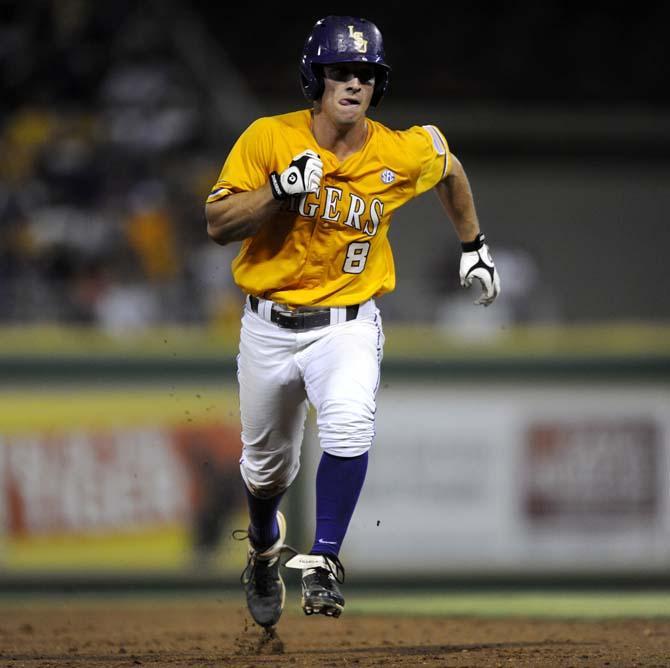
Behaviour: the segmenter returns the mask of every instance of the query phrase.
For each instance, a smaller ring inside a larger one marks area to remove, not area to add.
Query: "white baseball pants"
[[[365,453],[372,445],[376,405],[375,398],[379,383],[384,340],[380,314],[373,300],[360,305],[356,319],[343,323],[345,308],[331,308],[331,325],[298,331],[282,328],[270,321],[271,302],[261,301],[257,314],[250,309],[248,300],[243,313],[238,360],[238,374],[243,448],[240,464],[243,479],[252,493],[261,498],[274,496],[288,488],[299,471],[300,453],[309,402],[315,407],[320,444],[323,450],[340,457],[353,457]]]

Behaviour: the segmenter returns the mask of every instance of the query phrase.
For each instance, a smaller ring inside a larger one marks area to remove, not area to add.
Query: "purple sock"
[[[245,485],[250,519],[249,530],[249,534],[251,542],[256,550],[263,551],[271,546],[279,537],[279,528],[276,519],[276,515],[283,493],[277,495],[269,498],[260,498],[253,495]]]
[[[324,453],[321,458],[316,477],[316,527],[315,538],[311,554],[329,554],[338,555],[362,488],[366,475],[368,460],[368,452],[352,458],[339,457]]]

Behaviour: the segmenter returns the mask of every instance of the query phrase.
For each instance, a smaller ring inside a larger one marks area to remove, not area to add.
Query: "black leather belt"
[[[308,329],[326,326],[331,324],[331,309],[327,308],[315,310],[287,312],[276,310],[273,305],[270,314],[270,320],[280,327],[295,330]],[[360,305],[346,306],[346,320],[349,321],[357,317]],[[249,301],[252,311],[258,314],[259,299],[253,295],[249,295]]]

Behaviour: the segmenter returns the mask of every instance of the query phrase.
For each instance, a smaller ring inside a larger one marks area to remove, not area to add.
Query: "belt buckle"
[[[293,330],[300,329],[304,329],[304,318],[303,314],[296,312],[286,311],[278,309],[273,306],[273,312],[276,318],[276,323],[281,327]]]

